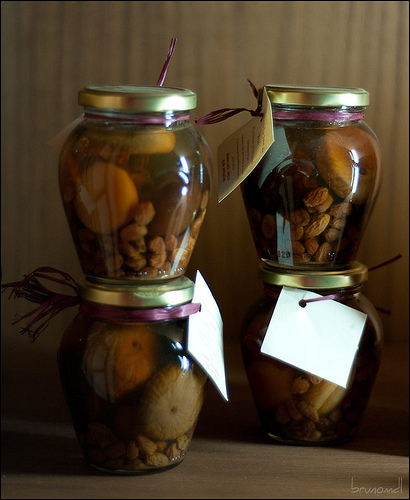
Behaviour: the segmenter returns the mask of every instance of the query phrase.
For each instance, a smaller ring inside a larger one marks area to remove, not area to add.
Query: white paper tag
[[[279,359],[300,369],[321,377],[341,386],[346,387],[354,359],[365,324],[367,315],[350,307],[333,300],[326,300],[307,303],[304,308],[299,305],[299,300],[320,297],[318,294],[302,289],[283,287],[280,294],[263,342],[261,346],[261,352],[272,357]]]
[[[196,274],[193,302],[201,304],[201,310],[198,312],[189,316],[188,322],[187,347],[189,354],[193,356],[210,378],[225,400],[229,400],[228,396],[225,370],[223,344],[223,321],[217,304],[207,284],[199,271]]]
[[[220,202],[226,197],[248,176],[258,163],[274,141],[273,132],[273,124],[271,107],[271,103],[264,88],[262,102],[262,109],[263,117],[254,117],[243,126],[232,134],[221,143],[218,149],[218,202]]]

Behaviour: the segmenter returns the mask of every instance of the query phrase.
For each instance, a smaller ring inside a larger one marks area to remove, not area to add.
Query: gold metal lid
[[[339,107],[343,106],[352,107],[363,107],[369,105],[369,93],[365,90],[361,88],[318,87],[289,86],[273,85],[266,85],[265,87],[271,103],[275,104],[322,107]]]
[[[192,110],[196,108],[197,100],[196,94],[190,90],[176,87],[148,86],[88,86],[79,91],[78,98],[78,103],[84,107],[120,111],[153,112],[182,111]]]
[[[187,303],[192,300],[194,291],[194,283],[184,276],[165,282],[161,282],[157,284],[141,285],[127,285],[121,284],[117,285],[110,282],[110,284],[103,284],[91,282],[87,280],[84,284],[79,285],[79,295],[84,301],[101,304],[127,308],[133,308],[137,309],[175,306]]]
[[[322,271],[318,270],[312,271],[302,271],[290,269],[286,269],[268,266],[261,263],[259,269],[259,276],[265,284],[279,286],[284,286],[296,288],[314,290],[348,288],[362,285],[367,280],[368,274],[367,267],[355,260],[350,267],[339,270],[329,271]]]

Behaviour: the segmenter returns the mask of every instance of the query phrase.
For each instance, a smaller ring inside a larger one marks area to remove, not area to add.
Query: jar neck
[[[365,107],[317,107],[295,106],[272,104],[272,114],[274,120],[289,120],[293,121],[297,120],[310,121],[337,122],[357,121],[365,118]]]
[[[315,299],[310,299],[303,302],[311,301],[330,300],[342,301],[345,300],[351,300],[359,296],[361,292],[362,285],[357,285],[357,286],[341,288],[323,289],[305,289],[308,291],[314,292],[322,297]],[[283,287],[281,286],[270,285],[264,282],[264,294],[268,297],[277,300]]]
[[[156,112],[148,113],[130,112],[110,110],[91,108],[84,107],[84,115],[86,119],[99,120],[106,122],[123,122],[146,125],[162,125],[169,126],[178,122],[188,122],[190,115],[190,110],[175,112],[177,111]]]
[[[128,323],[151,322],[159,322],[180,319],[184,319],[193,314],[197,313],[201,309],[201,304],[191,302],[179,305],[153,308],[145,308],[141,309],[131,308],[126,308],[105,304],[100,304],[83,301],[79,307],[79,312],[86,316],[98,320],[113,323]]]

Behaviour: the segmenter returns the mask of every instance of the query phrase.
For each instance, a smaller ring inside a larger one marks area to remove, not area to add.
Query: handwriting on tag
[[[218,149],[218,202],[220,202],[232,192],[252,171],[274,141],[271,103],[264,88],[262,102],[262,110],[263,116],[253,118],[243,126],[232,134],[221,143]]]

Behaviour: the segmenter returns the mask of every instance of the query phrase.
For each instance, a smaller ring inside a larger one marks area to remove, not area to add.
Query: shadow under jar
[[[354,437],[362,420],[380,364],[383,343],[382,326],[376,310],[366,297],[361,294],[361,287],[367,276],[367,268],[358,262],[354,262],[350,269],[338,272],[288,272],[278,267],[274,273],[269,267],[261,265],[260,276],[264,285],[264,293],[251,306],[246,314],[242,325],[241,338],[243,361],[253,398],[264,432],[275,440],[286,444],[307,445],[331,445],[346,442]],[[309,290],[321,295],[339,295],[338,302],[367,314],[364,329],[357,348],[346,387],[341,386],[275,358],[262,353],[261,346],[274,311],[283,286]]]
[[[124,86],[108,87],[86,87],[79,92],[79,104],[85,109],[84,118],[69,135],[62,148],[59,160],[59,185],[65,212],[83,272],[90,279],[110,281],[148,281],[175,278],[185,273],[206,212],[211,183],[212,158],[205,140],[189,121],[191,110],[196,107],[196,94],[189,90],[180,88]]]
[[[78,313],[63,335],[58,352],[58,359],[61,382],[79,444],[87,463],[104,472],[127,475],[146,474],[164,471],[181,463],[186,456],[202,406],[208,378],[197,363],[192,360],[186,349],[187,316],[195,311],[196,304],[192,304],[193,283],[185,277],[175,279],[172,286],[166,281],[157,285],[125,286],[104,286],[88,283],[79,291],[82,298]]]
[[[366,106],[369,102],[369,94],[361,88],[338,88],[265,86],[272,108],[274,141],[254,170],[241,184],[242,194],[258,256],[268,265],[304,269],[317,268],[327,270],[349,266],[355,259],[362,236],[379,190],[381,173],[381,153],[377,138],[364,120]]]

